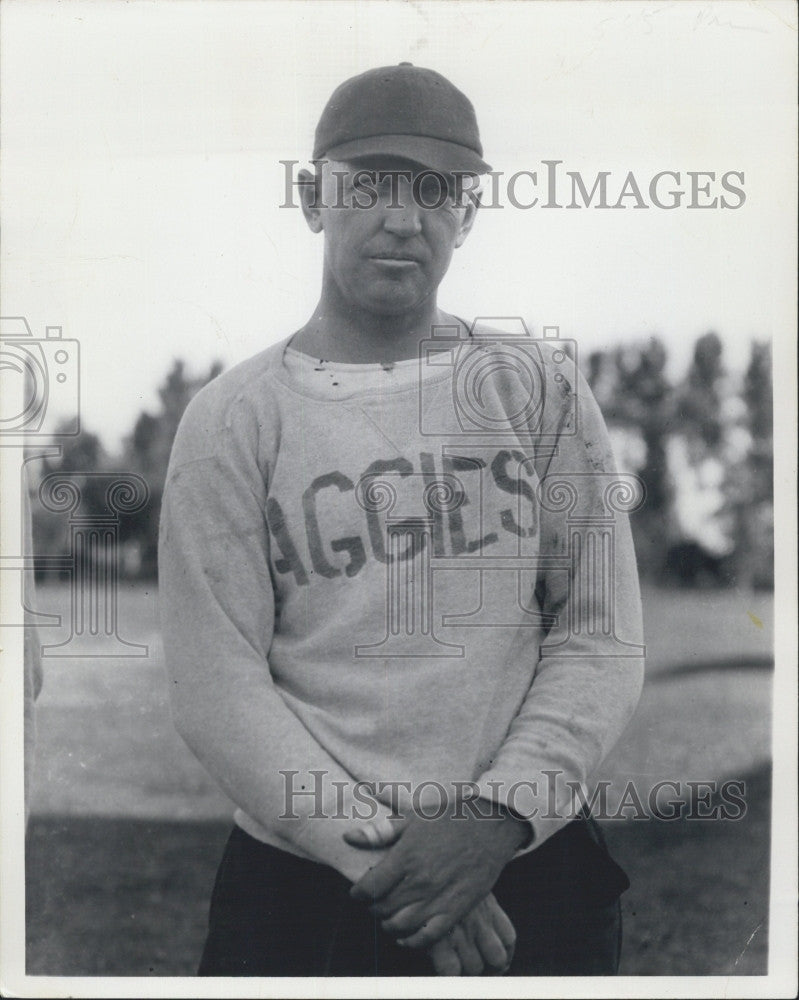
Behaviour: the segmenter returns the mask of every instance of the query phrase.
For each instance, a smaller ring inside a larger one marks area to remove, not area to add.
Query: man
[[[325,239],[320,302],[304,328],[212,382],[190,403],[174,444],[163,505],[160,562],[164,638],[175,722],[185,740],[239,808],[214,891],[201,975],[389,975],[442,973],[584,974],[616,972],[620,940],[619,895],[628,883],[605,849],[594,822],[567,810],[569,792],[599,765],[632,714],[641,686],[640,603],[629,527],[623,512],[607,527],[614,473],[605,426],[587,387],[561,344],[486,331],[438,308],[437,288],[476,219],[472,180],[486,171],[473,108],[464,95],[438,73],[407,64],[367,71],[337,88],[318,122],[314,174],[300,174],[301,206],[310,229]],[[600,564],[608,544],[611,561],[596,579],[583,570]],[[588,527],[597,519],[604,525],[599,552]]]

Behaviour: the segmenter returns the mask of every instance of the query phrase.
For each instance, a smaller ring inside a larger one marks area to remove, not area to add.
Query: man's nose
[[[421,208],[417,203],[413,196],[412,185],[403,178],[395,197],[384,209],[384,227],[387,231],[404,238],[420,234],[422,229]]]

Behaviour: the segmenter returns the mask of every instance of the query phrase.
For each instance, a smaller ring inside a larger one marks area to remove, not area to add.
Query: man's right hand
[[[447,976],[480,975],[486,972],[497,975],[507,972],[513,958],[516,936],[512,923],[495,899],[491,892],[479,903],[443,938],[427,950],[437,975]]]
[[[486,969],[492,974],[502,974],[509,968],[514,954],[516,935],[513,925],[494,897],[492,892],[479,902],[442,938],[427,949],[437,975],[453,976],[482,974]],[[350,838],[364,848],[389,847],[399,839],[402,826],[386,818],[365,822]]]

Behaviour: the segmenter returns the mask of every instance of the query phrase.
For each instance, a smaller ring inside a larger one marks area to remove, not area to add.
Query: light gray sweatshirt
[[[436,346],[423,360],[382,367],[315,364],[278,344],[224,374],[203,389],[188,406],[175,440],[163,499],[159,567],[164,642],[174,720],[184,739],[237,806],[236,823],[262,841],[326,864],[355,881],[376,861],[375,853],[350,847],[341,838],[348,826],[369,815],[361,782],[371,783],[382,816],[394,801],[458,782],[530,819],[533,850],[568,820],[569,782],[586,782],[621,734],[638,701],[643,673],[640,596],[627,512],[639,500],[632,477],[616,476],[604,422],[589,389],[558,341],[509,342],[499,335]]]

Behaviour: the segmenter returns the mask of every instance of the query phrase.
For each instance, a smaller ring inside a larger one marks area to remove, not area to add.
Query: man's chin
[[[370,295],[368,299],[362,302],[362,307],[377,316],[390,317],[396,317],[417,312],[423,305],[427,297],[409,293],[400,288],[396,288],[379,295]]]

